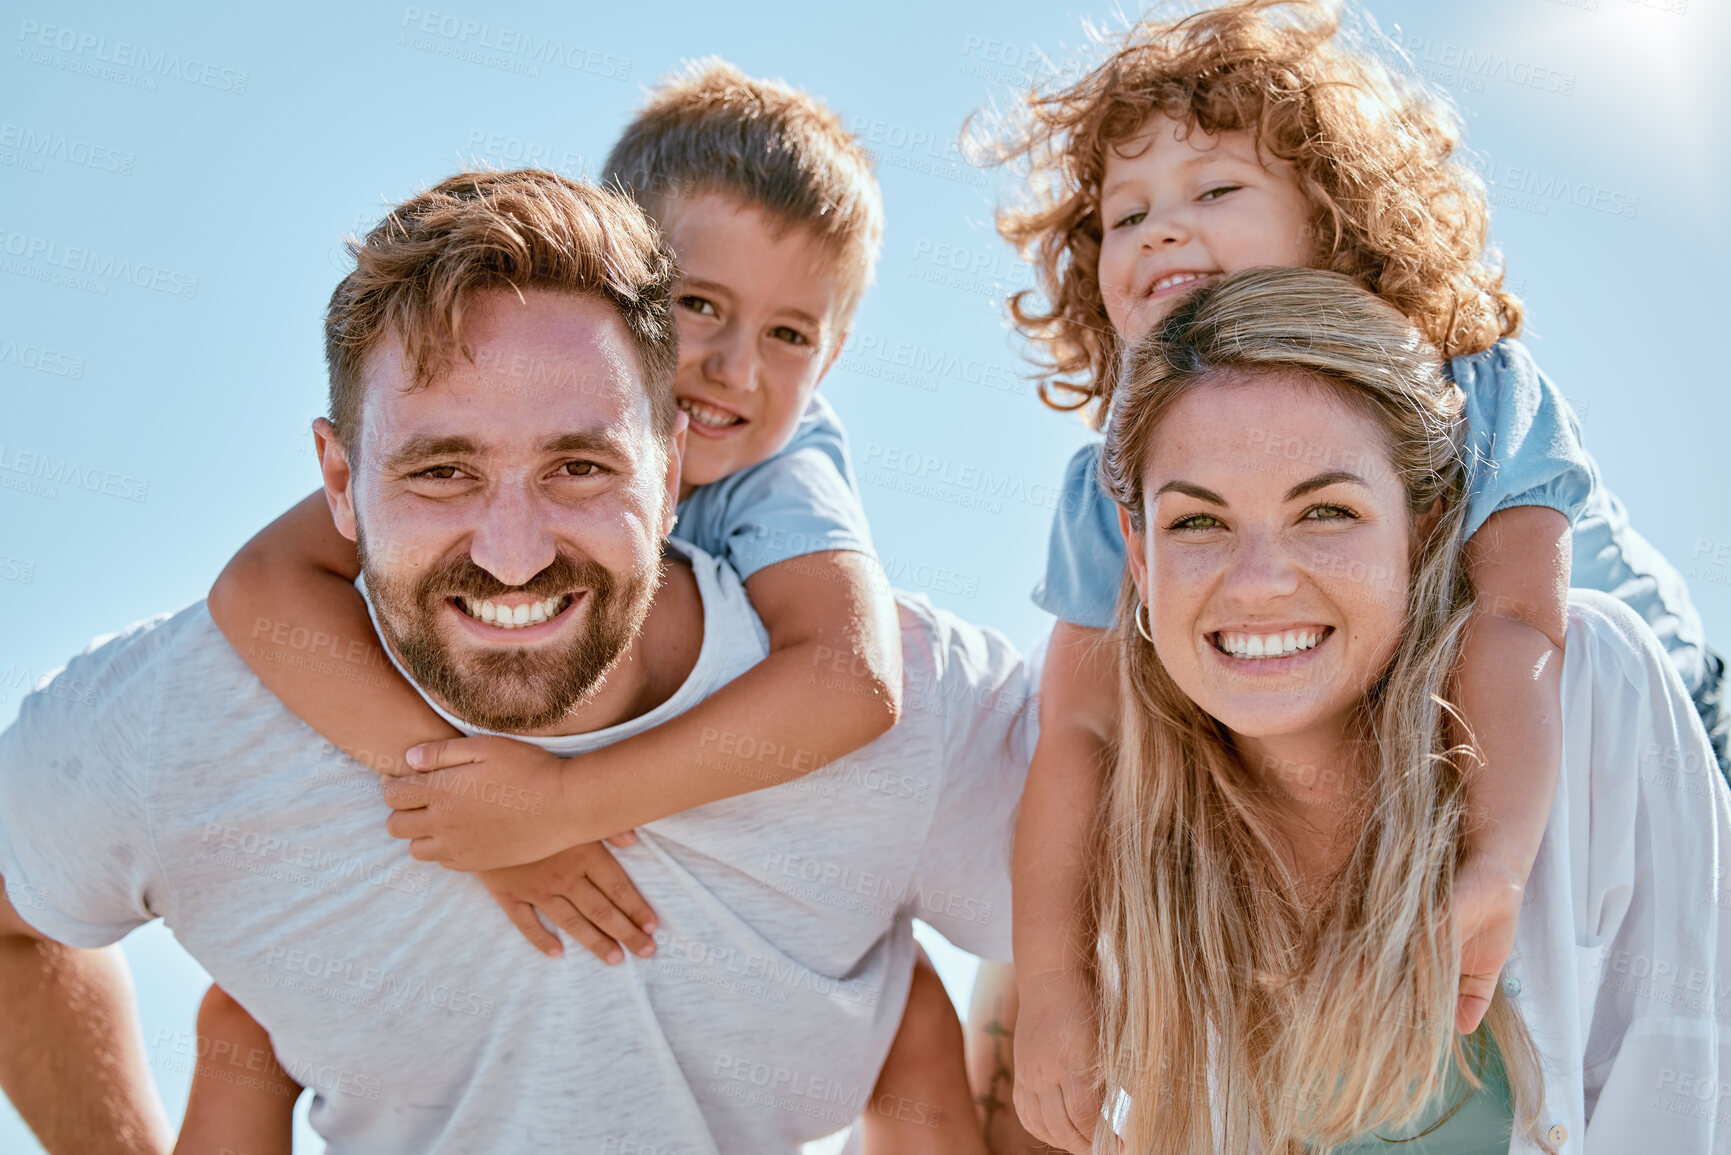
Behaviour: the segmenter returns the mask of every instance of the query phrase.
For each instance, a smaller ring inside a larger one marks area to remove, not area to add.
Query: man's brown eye
[[[432,467],[421,472],[421,477],[443,480],[452,479],[458,470],[456,466],[446,466]]]
[[[566,471],[573,476],[587,476],[595,472],[597,468],[596,463],[585,461],[567,462]]]

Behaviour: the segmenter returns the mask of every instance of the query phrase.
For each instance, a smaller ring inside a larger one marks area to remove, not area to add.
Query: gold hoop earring
[[[1151,633],[1151,625],[1144,627],[1143,618],[1145,607],[1139,596],[1133,616],[1138,633],[1151,644],[1155,644]]]

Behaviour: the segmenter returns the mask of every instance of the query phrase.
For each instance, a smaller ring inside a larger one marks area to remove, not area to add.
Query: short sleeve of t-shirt
[[[1126,563],[1125,545],[1118,523],[1116,503],[1107,495],[1098,476],[1103,445],[1095,441],[1080,448],[1068,463],[1049,537],[1047,571],[1033,593],[1034,603],[1065,622],[1098,629],[1110,628],[1115,622],[1117,601]]]
[[[929,601],[903,597],[903,613],[912,605],[930,614],[937,628],[940,667],[928,678],[917,655],[909,659],[903,710],[942,714],[941,787],[911,890],[914,913],[963,950],[990,959],[1009,960],[1011,947],[1010,864],[1014,819],[1037,735],[1036,671],[998,631],[973,625],[930,607]]]
[[[107,946],[153,918],[149,891],[159,876],[145,800],[148,750],[157,683],[148,673],[147,654],[156,648],[151,626],[142,624],[112,639],[98,639],[91,649],[45,679],[23,701],[18,719],[0,737],[0,868],[9,901],[24,920],[54,940],[82,949]]]
[[[1465,395],[1465,415],[1471,441],[1467,461],[1469,480],[1468,512],[1462,536],[1469,539],[1493,513],[1519,506],[1541,506],[1559,511],[1574,525],[1598,481],[1595,467],[1584,446],[1577,419],[1560,391],[1539,369],[1521,342],[1505,338],[1490,350],[1471,357],[1456,357],[1450,363],[1450,373]]]
[[[839,550],[873,553],[869,529],[849,455],[846,432],[831,406],[815,394],[792,440],[772,458],[696,489],[679,505],[677,534],[704,551],[728,561],[743,580],[771,564],[814,553]]]
[[[1596,469],[1583,444],[1577,421],[1568,403],[1519,341],[1505,339],[1483,354],[1452,359],[1448,369],[1465,397],[1465,417],[1470,441],[1466,456],[1469,492],[1464,538],[1470,538],[1494,512],[1518,506],[1541,506],[1558,510],[1574,525],[1598,482]],[[1098,478],[1102,444],[1092,443],[1077,451],[1068,466],[1049,538],[1047,572],[1032,594],[1035,603],[1060,619],[1080,626],[1104,629],[1114,624],[1126,552],[1115,507]]]

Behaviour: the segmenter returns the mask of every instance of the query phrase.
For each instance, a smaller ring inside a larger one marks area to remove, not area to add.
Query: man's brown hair
[[[352,459],[360,430],[367,357],[382,340],[400,339],[416,388],[425,386],[458,355],[474,360],[460,330],[464,310],[475,292],[533,288],[600,298],[612,307],[627,328],[650,401],[654,433],[662,440],[670,434],[676,411],[672,388],[678,349],[670,309],[675,269],[671,253],[639,206],[623,195],[541,170],[461,172],[396,207],[362,239],[347,242],[357,267],[333,291],[324,326],[330,385],[330,418],[345,449]]]
[[[783,227],[807,229],[849,277],[843,297],[844,315],[852,310],[870,282],[882,242],[883,208],[869,155],[826,105],[783,82],[751,77],[725,61],[712,57],[688,63],[684,71],[664,78],[626,128],[603,165],[603,178],[633,196],[662,225],[679,199],[714,192],[761,211]]]

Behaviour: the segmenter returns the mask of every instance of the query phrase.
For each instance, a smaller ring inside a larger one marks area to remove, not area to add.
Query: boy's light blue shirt
[[[696,489],[678,505],[676,535],[712,555],[728,561],[743,581],[768,565],[817,552],[845,550],[874,554],[870,532],[850,458],[846,433],[832,407],[821,396],[814,394],[792,440],[771,458]]]
[[[1468,512],[1463,534],[1470,538],[1494,512],[1522,505],[1557,509],[1573,523],[1571,586],[1605,591],[1623,601],[1652,626],[1692,694],[1703,679],[1703,628],[1680,573],[1631,526],[1621,502],[1600,484],[1597,465],[1583,445],[1578,423],[1568,403],[1519,341],[1505,338],[1483,354],[1451,359],[1448,370],[1465,395],[1465,416],[1470,436]],[[1046,575],[1033,591],[1034,602],[1064,621],[1092,628],[1112,627],[1125,564],[1125,546],[1118,527],[1117,507],[1098,481],[1101,444],[1086,445],[1070,460],[1051,532]]]

